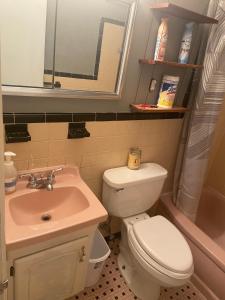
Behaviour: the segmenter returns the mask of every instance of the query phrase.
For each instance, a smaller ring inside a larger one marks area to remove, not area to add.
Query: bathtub
[[[196,224],[191,221],[179,210],[175,207],[171,199],[171,195],[163,196],[159,204],[158,213],[163,215],[172,221],[184,235],[188,242],[193,254],[195,270],[192,280],[195,285],[205,296],[207,300],[225,300],[225,197],[213,190],[208,188],[203,191],[196,221]]]

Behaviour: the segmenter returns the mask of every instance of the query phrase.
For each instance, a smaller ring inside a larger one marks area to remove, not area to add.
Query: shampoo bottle
[[[180,51],[179,53],[178,62],[182,64],[184,64],[188,63],[188,59],[191,46],[192,36],[193,29],[194,23],[195,22],[190,22],[185,25],[185,30],[183,34]]]
[[[17,172],[17,171],[11,158],[16,156],[16,154],[12,152],[5,152],[4,154],[5,158],[4,165],[5,185],[5,192],[7,193],[11,193],[15,191],[16,190]]]
[[[165,56],[166,49],[168,37],[168,18],[162,18],[161,21],[161,23],[159,27],[156,44],[155,52],[154,56],[154,60],[156,60],[163,61]]]

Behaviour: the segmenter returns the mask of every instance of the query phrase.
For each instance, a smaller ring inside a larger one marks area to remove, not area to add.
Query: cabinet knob
[[[86,250],[84,245],[81,249],[80,254],[80,262],[84,262],[86,257]]]

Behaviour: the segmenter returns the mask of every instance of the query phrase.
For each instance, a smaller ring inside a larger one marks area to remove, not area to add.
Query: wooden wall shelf
[[[184,68],[198,69],[203,68],[203,65],[187,64],[181,64],[177,62],[165,61],[151,60],[143,59],[139,59],[139,63],[141,64],[154,65],[165,65],[173,67]]]
[[[135,112],[148,113],[172,113],[170,112],[177,113],[183,113],[188,111],[189,109],[185,107],[174,107],[169,109],[163,108],[154,107],[144,108],[140,105],[136,104],[130,104],[131,110]]]
[[[214,24],[218,23],[218,20],[215,19],[204,15],[199,14],[190,10],[184,8],[168,2],[163,2],[165,3],[155,3],[150,5],[150,8],[155,11],[168,15],[170,15],[181,18],[198,23],[203,23]]]

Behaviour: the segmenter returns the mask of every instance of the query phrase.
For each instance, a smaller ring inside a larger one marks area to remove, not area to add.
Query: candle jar
[[[141,160],[141,150],[138,148],[130,148],[128,158],[128,168],[134,170],[138,169],[140,168]]]

